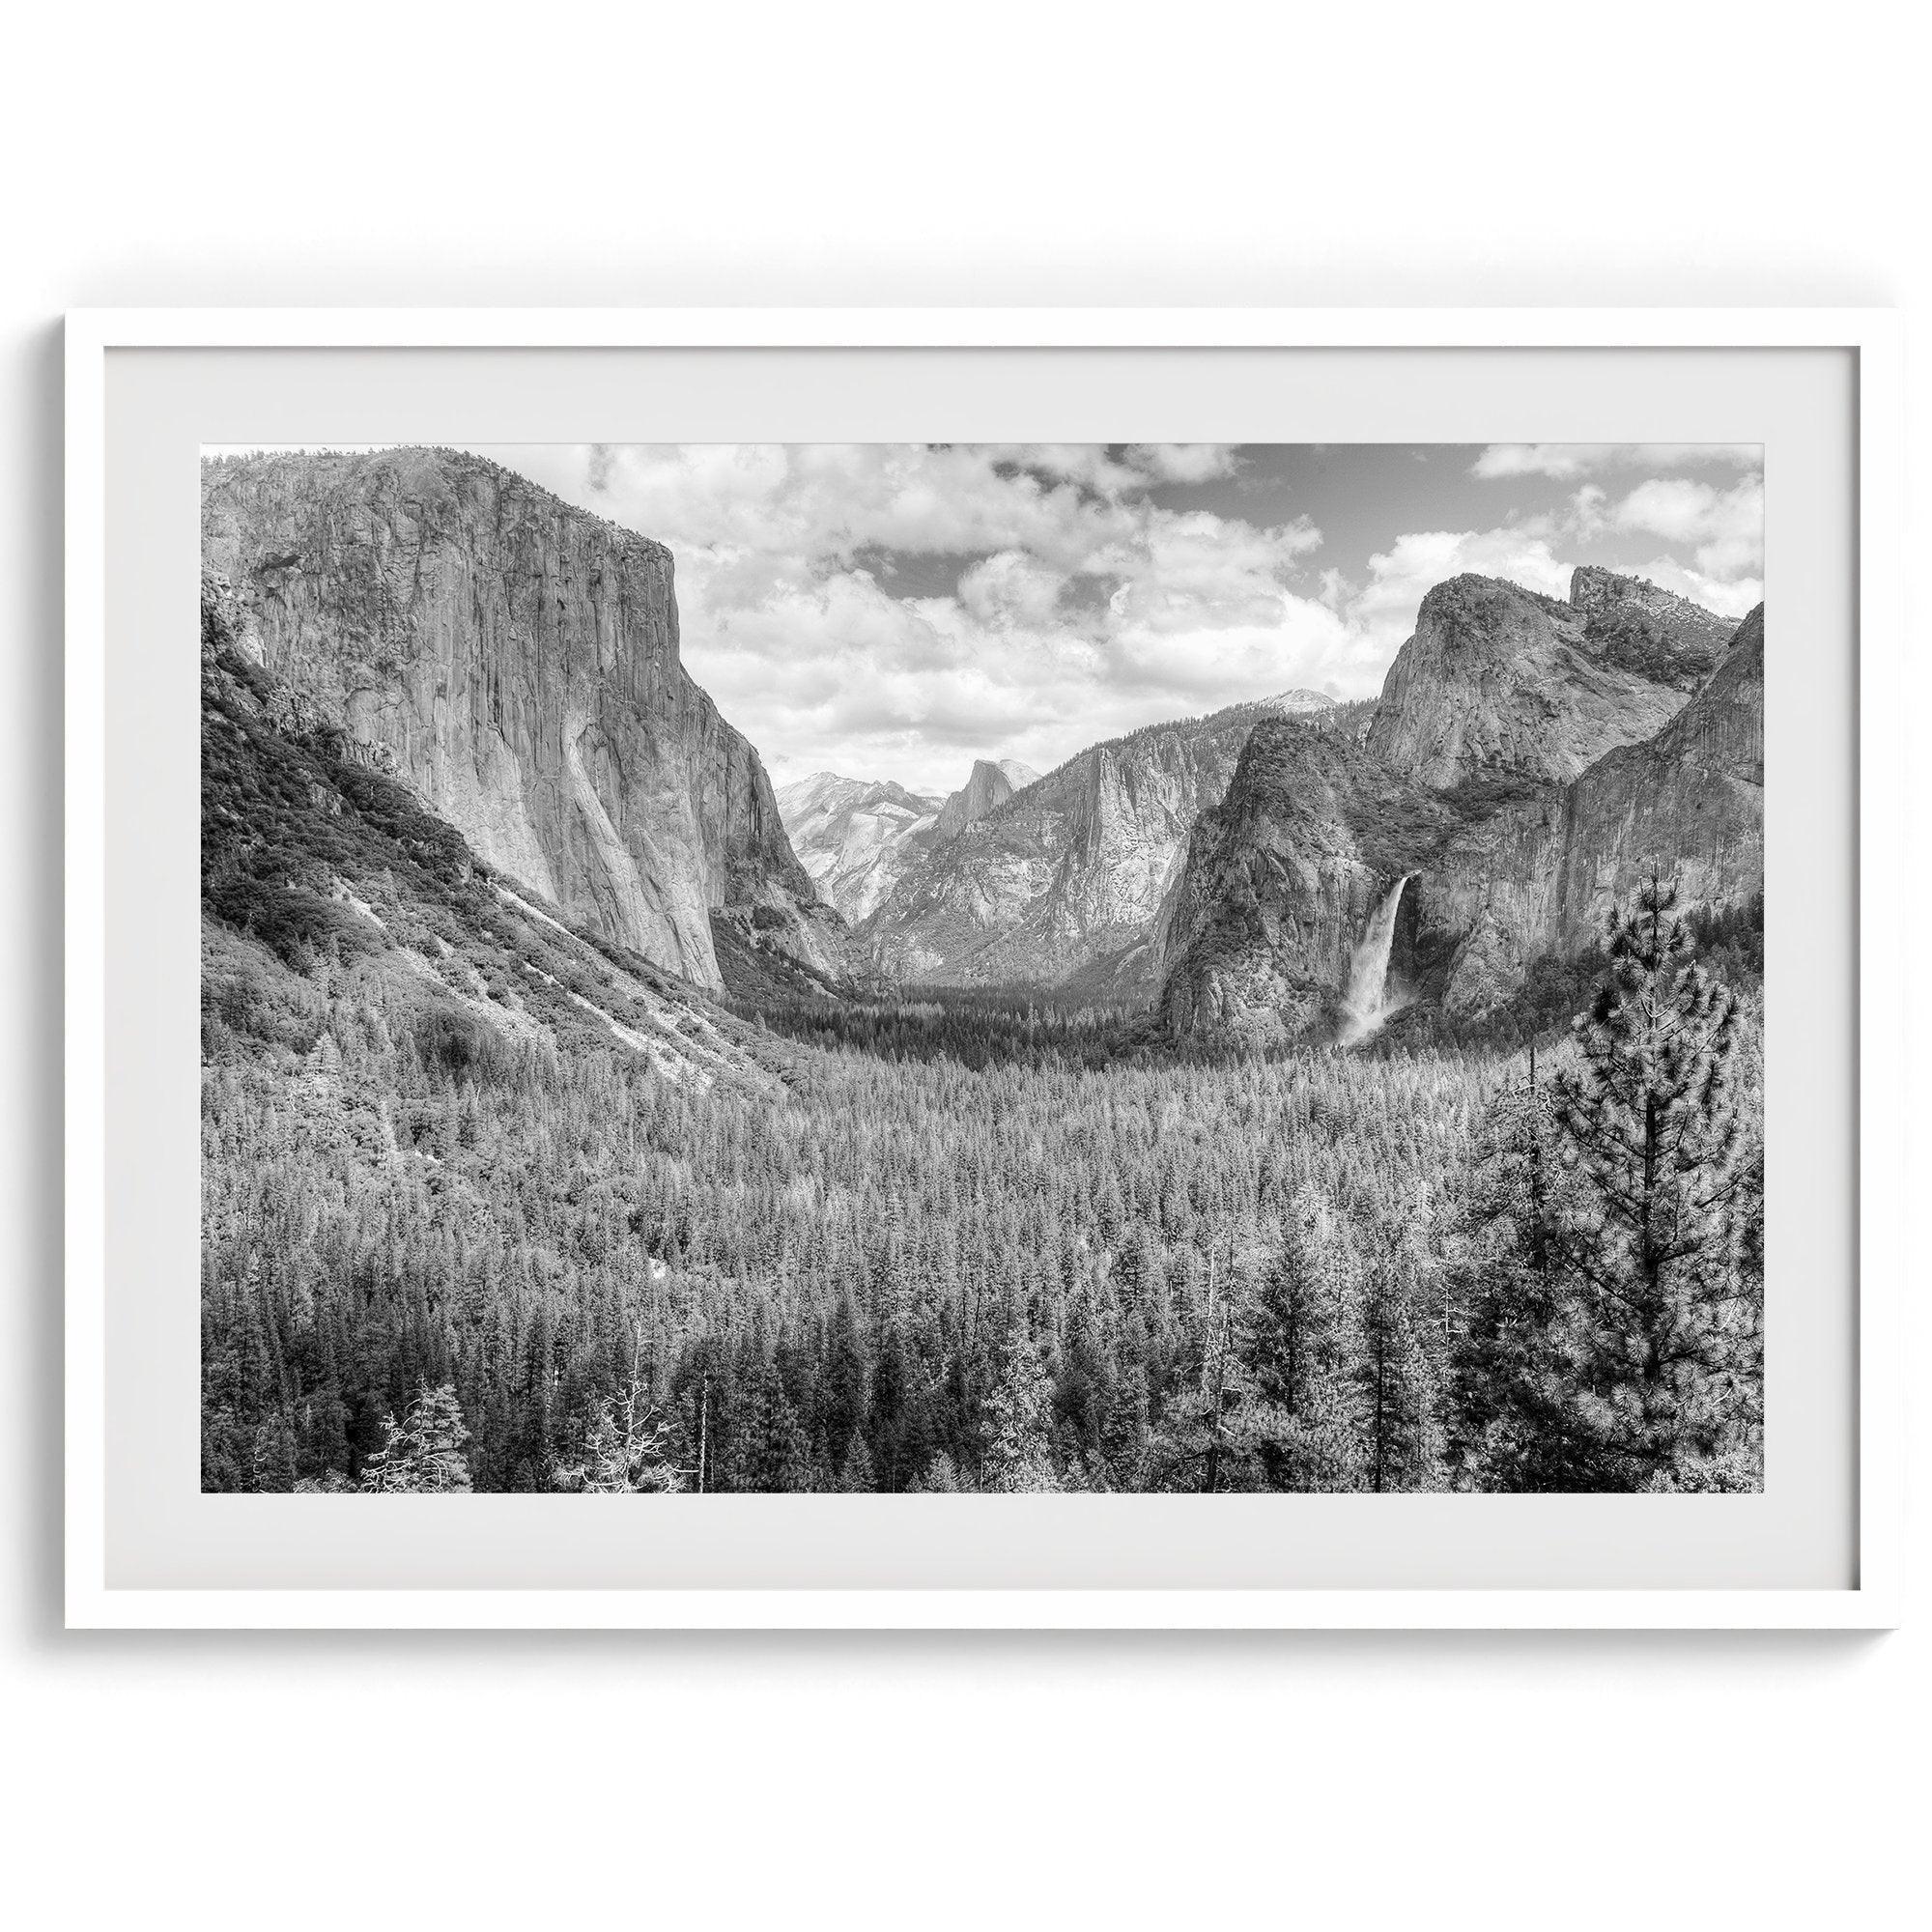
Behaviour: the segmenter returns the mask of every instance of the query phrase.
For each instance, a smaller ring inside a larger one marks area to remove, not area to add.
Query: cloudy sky
[[[1762,596],[1763,484],[1757,446],[1384,445],[574,445],[477,446],[571,501],[669,545],[675,556],[685,663],[752,741],[779,783],[819,769],[945,792],[962,782],[975,755],[1016,757],[1043,771],[1105,736],[1297,686],[1348,698],[1375,694],[1429,586],[1471,570],[1562,596],[1578,562],[1634,572],[1739,618]]]

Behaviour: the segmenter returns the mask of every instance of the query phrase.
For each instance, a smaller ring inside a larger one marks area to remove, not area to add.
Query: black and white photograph
[[[78,5],[15,23],[7,168],[5,926],[9,1629],[0,1650],[15,1915],[60,1932],[188,1917],[198,1932],[571,1932],[635,1923],[837,1932],[1734,1932],[1894,1926],[1923,1883],[1913,1713],[1931,1709],[1932,1433],[1906,1424],[1924,1375],[1928,726],[1932,281],[1921,70],[1871,0],[1815,18],[1673,6],[1129,9],[569,5],[507,21],[433,6]]]
[[[199,1932],[567,1932],[637,1922],[808,1932],[1186,1932],[1190,1927],[1695,1932],[1891,1926],[1922,1882],[1912,1713],[1932,1707],[1932,1647],[1911,1592],[1932,1570],[1932,1435],[1907,1428],[1924,1325],[1926,721],[1932,284],[1919,66],[1869,0],[1791,23],[1717,7],[1111,10],[568,6],[507,22],[429,6],[99,8],[26,10],[7,152],[5,943],[11,1621],[0,1689],[14,1762],[8,1889],[23,1924],[87,1932],[187,1914]]]
[[[201,1486],[210,1492],[1750,1492],[1763,1487],[1763,465],[1757,445],[865,444],[205,447],[201,474]]]

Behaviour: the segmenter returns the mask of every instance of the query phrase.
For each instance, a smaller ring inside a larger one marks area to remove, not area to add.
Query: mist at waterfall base
[[[1402,894],[1413,874],[1405,874],[1378,904],[1352,954],[1343,1001],[1344,1017],[1338,1042],[1346,1047],[1358,1044],[1374,1035],[1389,1017],[1409,1002],[1400,988],[1392,999],[1388,980],[1388,964]]]

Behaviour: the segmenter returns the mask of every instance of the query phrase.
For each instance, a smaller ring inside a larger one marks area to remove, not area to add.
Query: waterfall
[[[1353,1045],[1375,1032],[1393,1009],[1385,1004],[1387,970],[1398,909],[1404,889],[1414,874],[1404,874],[1378,906],[1352,954],[1344,1000],[1344,1022],[1340,1037],[1343,1044]]]

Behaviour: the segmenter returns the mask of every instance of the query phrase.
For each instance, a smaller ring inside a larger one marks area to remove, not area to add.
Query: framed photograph
[[[1903,1004],[1900,375],[1889,315],[1826,311],[84,311],[68,321],[68,1612],[75,1627],[1879,1627],[1899,1609]]]

